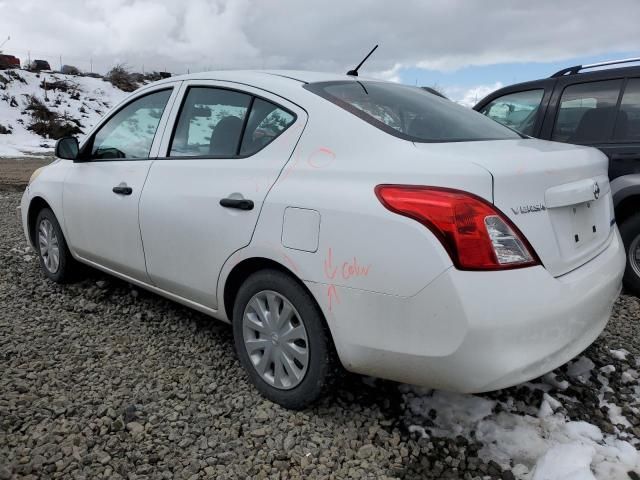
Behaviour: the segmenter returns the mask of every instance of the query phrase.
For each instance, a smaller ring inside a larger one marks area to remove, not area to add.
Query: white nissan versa
[[[620,288],[626,259],[613,216],[606,158],[599,150],[525,138],[478,113],[417,88],[355,77],[308,72],[228,71],[177,77],[144,86],[116,107],[79,143],[73,138],[60,139],[55,150],[58,160],[34,173],[20,205],[25,234],[38,253],[44,274],[54,281],[68,281],[80,261],[232,324],[237,353],[252,382],[265,396],[289,408],[302,408],[320,396],[339,362],[349,371],[450,390],[476,393],[511,386],[550,371],[584,350],[603,331]]]

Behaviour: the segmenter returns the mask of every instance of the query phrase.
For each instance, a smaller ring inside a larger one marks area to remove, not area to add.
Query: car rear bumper
[[[336,288],[331,310],[323,306],[341,360],[347,369],[354,372],[420,385],[469,393],[500,389],[533,379],[565,363],[589,346],[605,327],[620,291],[625,262],[624,247],[615,227],[607,249],[582,267],[555,279],[542,266],[497,272],[468,272],[450,268],[415,296],[406,298],[344,288]],[[327,285],[307,284],[319,300],[327,297]]]

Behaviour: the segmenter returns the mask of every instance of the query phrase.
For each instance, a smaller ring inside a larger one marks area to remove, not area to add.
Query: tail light
[[[395,213],[414,219],[430,229],[441,242],[449,254],[456,267],[462,270],[499,270],[525,267],[540,264],[536,254],[516,226],[490,203],[481,198],[466,192],[447,188],[399,185],[378,185],[375,189],[376,196],[386,208]]]

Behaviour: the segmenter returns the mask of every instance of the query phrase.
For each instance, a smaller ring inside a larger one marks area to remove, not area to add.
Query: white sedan
[[[603,331],[620,288],[626,259],[614,219],[605,156],[597,150],[525,138],[479,114],[418,88],[342,75],[304,72],[204,72],[145,85],[116,107],[80,142],[70,137],[58,141],[55,162],[34,173],[21,201],[21,216],[27,238],[39,254],[44,275],[59,283],[72,279],[79,261],[232,324],[237,353],[252,382],[265,396],[289,408],[303,408],[322,394],[340,364],[349,371],[449,390],[478,393],[510,386],[546,373],[583,351]]]

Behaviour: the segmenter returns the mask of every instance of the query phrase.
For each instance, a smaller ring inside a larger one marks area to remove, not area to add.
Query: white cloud
[[[381,46],[363,68],[363,74],[398,80],[399,65],[448,71],[471,65],[526,61],[556,61],[573,57],[607,52],[636,50],[640,42],[636,19],[640,17],[640,3],[635,0],[621,0],[614,5],[596,0],[581,0],[521,2],[498,0],[490,3],[458,0],[407,0],[393,3],[358,0],[347,2],[332,0],[314,4],[292,0],[58,0],[54,4],[40,0],[0,0],[0,34],[13,37],[4,49],[25,58],[30,49],[32,58],[45,58],[57,66],[60,54],[63,61],[88,69],[90,58],[101,71],[117,62],[126,62],[138,70],[144,63],[146,67],[181,72],[186,70],[234,68],[295,68],[343,71],[353,67],[376,42]]]
[[[487,95],[504,86],[501,82],[497,82],[491,85],[480,85],[469,88],[451,87],[443,88],[445,94],[452,100],[460,104],[468,107],[472,107],[479,101]]]
[[[400,73],[401,68],[402,70],[402,64],[397,63],[390,69],[371,73],[367,76],[378,79],[388,81],[399,83],[401,82]]]

